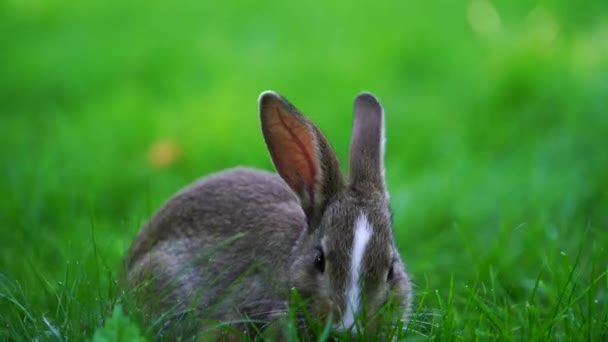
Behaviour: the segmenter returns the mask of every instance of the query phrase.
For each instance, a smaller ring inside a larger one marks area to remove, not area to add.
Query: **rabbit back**
[[[132,245],[125,261],[127,269],[127,281],[132,288],[140,288],[146,312],[171,313],[176,319],[166,320],[166,324],[178,324],[186,316],[222,320],[247,317],[267,321],[280,314],[285,305],[288,261],[292,248],[306,225],[306,219],[298,198],[279,176],[265,171],[247,168],[235,168],[204,177],[178,192],[161,207],[143,227]]]

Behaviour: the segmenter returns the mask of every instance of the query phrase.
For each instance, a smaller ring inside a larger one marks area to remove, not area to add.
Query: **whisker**
[[[444,315],[438,314],[440,313],[430,312],[422,312],[420,313],[412,314],[411,317],[441,317]]]
[[[410,321],[410,324],[417,325],[423,325],[435,327],[439,327],[439,324],[425,321]]]
[[[415,329],[409,329],[408,331],[420,336],[427,338],[431,337],[430,336],[422,332]]]

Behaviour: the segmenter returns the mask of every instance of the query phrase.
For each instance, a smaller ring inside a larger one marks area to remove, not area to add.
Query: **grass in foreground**
[[[413,340],[436,339],[458,340],[485,339],[520,340],[553,340],[557,339],[604,340],[608,331],[607,296],[608,281],[604,249],[595,247],[590,239],[581,244],[573,255],[557,250],[543,264],[533,278],[515,282],[506,280],[498,266],[489,265],[487,269],[481,269],[480,279],[472,282],[462,281],[462,276],[456,273],[451,274],[449,283],[440,289],[431,287],[424,279],[418,279],[414,311],[408,325],[391,325],[390,333],[399,339]],[[102,333],[97,331],[109,317],[115,305],[132,306],[129,294],[121,293],[113,279],[113,271],[104,266],[100,255],[90,254],[87,259],[98,266],[84,268],[83,263],[69,266],[62,282],[54,284],[40,276],[37,284],[29,288],[30,292],[43,293],[49,300],[45,307],[32,304],[22,285],[3,276],[0,280],[0,297],[3,301],[2,319],[3,325],[0,339],[20,339],[77,340]],[[119,334],[139,334],[153,338],[156,325],[131,323],[127,321],[104,324],[124,324],[130,328]],[[332,334],[325,325],[317,325],[314,329],[316,338],[323,340],[330,337],[341,339],[346,335]],[[288,336],[295,337],[296,315],[287,314],[284,327]],[[218,323],[217,329],[231,329],[223,323]],[[129,319],[138,322],[142,318],[136,314]],[[504,284],[515,284],[522,286],[507,288]],[[371,337],[364,333],[360,337],[364,339]]]

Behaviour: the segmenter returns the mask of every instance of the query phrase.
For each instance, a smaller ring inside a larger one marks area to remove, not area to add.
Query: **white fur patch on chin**
[[[369,241],[372,235],[373,230],[365,214],[361,213],[355,222],[353,243],[351,255],[351,262],[349,272],[349,278],[346,296],[347,300],[347,306],[341,321],[337,324],[336,329],[341,330],[349,329],[355,323],[355,315],[359,313],[360,309],[361,292],[360,285],[361,264]]]

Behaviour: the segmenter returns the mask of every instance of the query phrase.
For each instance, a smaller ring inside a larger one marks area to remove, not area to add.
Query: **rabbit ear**
[[[354,103],[354,116],[351,140],[349,151],[349,180],[352,186],[356,186],[371,187],[375,190],[385,192],[384,169],[384,115],[382,106],[372,93],[363,92],[356,97]]]
[[[318,128],[285,99],[273,91],[266,91],[259,96],[259,107],[262,130],[267,147],[277,172],[298,196],[311,226],[319,219],[327,201],[344,186],[343,179],[336,156],[329,144]]]

